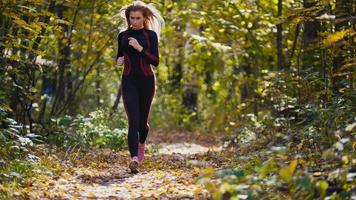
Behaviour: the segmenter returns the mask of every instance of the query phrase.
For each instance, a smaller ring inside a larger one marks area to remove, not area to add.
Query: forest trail
[[[149,136],[147,143],[150,147],[144,162],[142,166],[140,166],[138,174],[130,174],[128,168],[128,151],[99,150],[82,153],[75,159],[69,163],[65,164],[56,163],[62,170],[59,174],[55,175],[41,173],[35,178],[34,182],[30,184],[21,191],[21,196],[25,196],[31,199],[146,199],[209,199],[209,193],[203,186],[197,182],[197,178],[200,174],[202,169],[210,168],[217,169],[223,168],[228,164],[229,156],[227,151],[221,151],[221,147],[217,146],[220,139],[209,134],[201,134],[173,132],[168,133],[163,131],[158,131]]]

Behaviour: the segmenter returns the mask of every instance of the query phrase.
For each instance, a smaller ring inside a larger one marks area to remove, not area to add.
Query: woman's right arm
[[[118,36],[118,48],[116,58],[117,61],[118,59],[118,58],[123,56],[123,52],[121,46],[122,46],[121,43],[122,38],[123,34],[123,32],[120,32]]]
[[[118,36],[118,48],[116,58],[116,62],[118,65],[122,65],[124,62],[124,57],[123,52],[121,46],[122,46],[121,43],[122,38],[123,34],[123,32],[120,32]]]

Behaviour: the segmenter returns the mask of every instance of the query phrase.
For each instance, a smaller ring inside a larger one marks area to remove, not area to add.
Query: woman
[[[153,97],[155,93],[155,75],[152,69],[152,65],[157,67],[159,63],[159,53],[158,49],[159,33],[164,22],[159,13],[153,6],[140,1],[134,1],[133,3],[121,9],[125,16],[127,24],[127,29],[119,33],[118,40],[117,64],[121,65],[124,64],[124,68],[122,76],[122,91],[123,101],[129,123],[128,140],[129,148],[131,159],[129,166],[132,173],[137,173],[139,164],[144,160],[145,142],[149,131],[148,118]]]

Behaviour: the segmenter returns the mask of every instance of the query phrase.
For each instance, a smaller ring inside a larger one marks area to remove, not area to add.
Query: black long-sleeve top
[[[158,66],[159,62],[159,58],[158,41],[157,35],[154,31],[143,28],[138,30],[130,29],[119,33],[118,40],[118,49],[117,53],[116,60],[120,57],[124,56],[124,75],[137,74],[143,74],[146,76],[154,74],[152,70],[151,65]],[[140,52],[132,47],[132,46],[128,44],[129,40],[127,39],[130,37],[134,37],[143,48],[144,49]]]

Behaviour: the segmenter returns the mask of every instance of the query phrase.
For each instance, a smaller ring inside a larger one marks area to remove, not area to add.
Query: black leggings
[[[126,112],[128,119],[129,124],[128,137],[128,141],[129,149],[131,157],[137,156],[138,150],[138,142],[144,143],[148,135],[149,129],[148,119],[152,101],[155,93],[155,75],[145,76],[130,76],[122,75],[122,91],[123,101]]]

